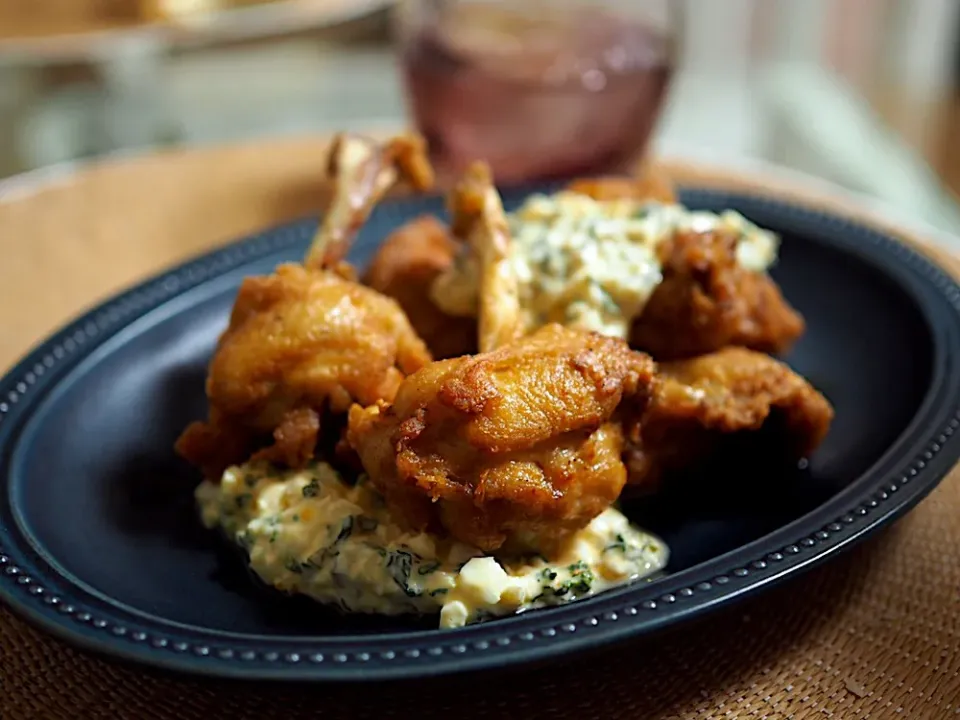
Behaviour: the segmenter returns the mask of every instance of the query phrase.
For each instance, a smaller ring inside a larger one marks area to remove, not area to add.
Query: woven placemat
[[[743,604],[655,637],[540,669],[365,688],[350,686],[265,685],[185,678],[124,665],[75,650],[34,630],[7,610],[0,608],[0,717],[4,720],[113,718],[212,719],[450,717],[462,718],[546,717],[561,718],[946,718],[960,715],[960,473],[955,471],[933,494],[897,524],[826,565]],[[157,269],[238,235],[313,211],[325,198],[317,173],[325,143],[300,140],[147,157],[100,166],[34,186],[0,184],[0,282],[4,302],[0,304],[0,366],[10,365],[29,345],[85,306]],[[665,165],[678,181],[725,187],[747,187],[854,216],[872,224],[888,225],[842,199],[774,178],[751,178],[681,163]],[[956,272],[954,261],[925,248]],[[909,242],[923,241],[887,225]]]

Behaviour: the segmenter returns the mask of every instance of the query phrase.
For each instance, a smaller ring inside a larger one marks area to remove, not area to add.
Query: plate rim
[[[810,238],[877,268],[912,298],[927,323],[935,351],[930,385],[913,418],[883,455],[845,489],[805,515],[745,545],[667,577],[652,594],[640,583],[572,604],[454,631],[420,631],[368,636],[269,636],[229,633],[190,625],[171,628],[172,622],[137,613],[133,622],[115,604],[84,597],[85,609],[78,610],[68,597],[86,592],[69,582],[52,567],[31,572],[39,557],[30,547],[3,548],[11,529],[0,525],[0,601],[49,633],[88,650],[174,671],[234,678],[325,681],[390,680],[464,672],[532,661],[642,635],[729,603],[827,560],[909,510],[945,477],[960,455],[960,379],[945,345],[960,346],[960,286],[945,270],[904,242],[857,219],[754,192],[684,186],[685,199],[765,209],[785,225],[811,223],[820,235],[828,225],[836,226],[833,238]],[[91,356],[96,349],[152,311],[198,287],[301,242],[316,222],[312,217],[265,230],[161,272],[90,309],[38,344],[0,380],[0,474],[6,475],[17,440],[29,419],[29,408],[40,405],[66,375]],[[826,521],[821,529],[767,551],[774,541],[848,504],[849,509]],[[386,209],[412,203],[422,207],[426,199],[405,197],[383,203]],[[952,375],[953,405],[937,401]],[[835,234],[842,231],[860,236],[861,243],[842,241]],[[517,196],[549,186],[540,184],[507,192]],[[937,323],[935,316],[951,311],[951,323]],[[152,623],[161,627],[158,633],[143,630]],[[35,385],[42,390],[20,402]],[[254,650],[255,643],[269,643],[269,649]],[[66,591],[55,594],[49,589],[61,585]],[[323,654],[308,645],[324,644]],[[930,430],[931,419],[943,424]]]

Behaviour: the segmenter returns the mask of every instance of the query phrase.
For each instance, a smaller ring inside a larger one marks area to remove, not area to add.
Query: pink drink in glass
[[[659,114],[671,76],[673,55],[671,38],[634,18],[620,15],[598,3],[500,3],[487,0],[472,0],[456,3],[430,3],[417,20],[404,28],[402,57],[415,124],[429,141],[432,158],[442,178],[452,176],[476,158],[489,161],[499,184],[619,171],[627,169],[641,157]]]

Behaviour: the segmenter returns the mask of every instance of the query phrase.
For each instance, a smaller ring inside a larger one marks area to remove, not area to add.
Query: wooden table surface
[[[0,287],[4,296],[0,308],[0,366],[6,367],[36,341],[97,300],[178,261],[255,230],[320,210],[325,198],[321,175],[327,142],[317,139],[156,155],[95,165],[77,175],[49,181],[36,188],[8,181],[0,186],[0,248],[7,260],[0,264]]]
[[[416,703],[420,717],[442,717],[495,718],[513,701],[525,712],[562,703],[552,718],[584,718],[582,702],[569,703],[560,688],[590,699],[592,713],[611,718],[765,717],[770,718],[952,718],[960,700],[960,598],[957,594],[960,539],[960,476],[955,472],[917,509],[876,541],[725,617],[632,654],[598,659],[594,675],[584,666],[532,675],[515,689],[434,683],[441,700],[402,699],[403,690],[385,688],[364,700],[359,693],[333,688],[319,696],[306,689],[227,686],[155,675],[81,654],[39,634],[0,606],[0,718],[209,718],[213,717],[314,718],[320,705],[335,717],[372,717],[369,704]],[[320,172],[328,143],[321,137],[128,158],[37,182],[0,183],[0,289],[0,366],[7,366],[58,325],[109,294],[181,260],[247,233],[317,211],[327,198]],[[923,246],[923,239],[849,203],[841,194],[815,189],[805,183],[674,162],[662,165],[677,181],[756,191],[855,216]],[[956,271],[960,266],[951,258],[927,246],[926,250]]]

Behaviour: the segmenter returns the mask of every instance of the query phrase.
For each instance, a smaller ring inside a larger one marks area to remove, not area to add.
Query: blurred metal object
[[[339,27],[387,10],[396,0],[221,0],[137,0],[138,12],[131,18],[112,15],[91,22],[51,23],[45,33],[40,19],[32,20],[27,31],[17,33],[13,24],[0,25],[0,62],[32,65],[63,62],[81,62],[109,51],[115,44],[141,40],[161,43],[168,50],[202,46],[220,42],[238,42]]]
[[[167,65],[170,56],[220,47],[272,42],[297,37],[337,37],[369,31],[378,17],[383,28],[391,0],[101,0],[89,4],[74,0],[31,0],[31,4],[4,3],[0,9],[0,72],[5,88],[0,88],[0,120],[0,175],[44,164],[60,162],[128,147],[152,147],[177,139],[178,112],[166,93]],[[64,4],[64,13],[44,25],[44,10],[51,2]],[[81,81],[64,77],[58,69],[87,68]],[[101,15],[91,16],[90,7],[99,8]],[[21,8],[15,15],[9,7]]]

